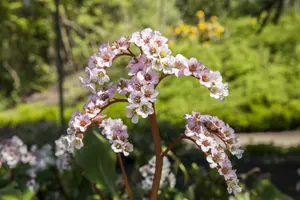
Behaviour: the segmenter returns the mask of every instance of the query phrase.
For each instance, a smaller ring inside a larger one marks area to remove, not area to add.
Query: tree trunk
[[[60,126],[60,133],[63,133],[65,128],[64,114],[64,110],[63,91],[63,63],[60,51],[61,51],[61,43],[62,41],[61,36],[60,23],[59,8],[60,0],[54,0],[56,9],[55,10],[55,23],[56,43],[56,63],[58,82],[59,102],[59,106]]]

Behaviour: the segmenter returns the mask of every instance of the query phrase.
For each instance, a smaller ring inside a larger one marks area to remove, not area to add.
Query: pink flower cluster
[[[128,142],[128,137],[127,126],[122,123],[124,122],[120,119],[115,119],[107,118],[109,119],[104,119],[100,125],[100,128],[102,128],[102,134],[106,136],[106,137],[109,141],[114,152],[119,153],[121,152],[126,156],[130,155],[128,154],[133,151],[133,146],[132,144]]]
[[[171,51],[168,47],[167,42],[168,40],[158,31],[153,31],[149,28],[147,28],[142,31],[133,33],[129,41],[140,47],[142,51],[142,55],[146,56],[148,65],[141,68],[143,69],[149,67],[156,71],[161,71],[165,74],[172,74],[178,77],[183,76],[192,76],[198,79],[202,85],[206,86],[209,90],[211,96],[217,99],[221,100],[228,95],[228,88],[227,83],[222,83],[222,77],[218,71],[212,71],[207,68],[203,63],[194,58],[187,59],[183,55],[179,54],[175,56],[171,56]]]
[[[0,141],[0,168],[2,164],[2,163],[7,165],[10,168],[15,168],[18,164],[19,162],[24,163],[29,163],[32,159],[33,158],[32,154],[28,151],[27,147],[23,142],[21,139],[16,136],[14,136],[10,139]]]
[[[142,180],[141,184],[141,188],[146,191],[150,191],[152,187],[154,177],[156,161],[155,162],[155,157],[152,157],[147,164],[139,168],[139,170],[144,179]],[[160,181],[160,188],[162,188],[168,185],[170,188],[174,188],[176,183],[176,178],[173,172],[171,172],[171,164],[167,157],[165,156],[164,155],[163,160],[162,173]]]
[[[237,137],[234,133],[234,130],[221,120],[216,117],[211,116],[207,115],[202,115],[197,112],[192,112],[191,116],[186,113],[185,118],[187,122],[185,133],[186,136],[191,137],[195,139],[197,144],[205,154],[210,167],[213,168],[217,168],[220,175],[224,176],[228,186],[227,188],[229,193],[234,193],[235,195],[239,192],[241,192],[241,189],[238,184],[239,181],[236,174],[236,170],[232,169],[232,165],[225,151],[225,150],[229,150],[233,156],[234,155],[238,158],[242,157],[243,150],[240,149],[240,145]],[[217,138],[225,144],[223,146],[217,142]]]
[[[72,152],[76,149],[80,149],[83,145],[83,133],[92,125],[100,126],[105,132],[115,126],[109,123],[105,126],[101,123],[104,117],[101,113],[107,106],[120,100],[128,103],[126,116],[131,119],[132,123],[138,123],[139,117],[146,118],[154,113],[154,109],[153,105],[157,98],[158,94],[156,87],[164,77],[172,74],[177,77],[184,76],[192,76],[198,79],[200,83],[208,88],[212,97],[221,100],[228,95],[227,83],[222,83],[222,78],[219,72],[210,70],[195,58],[188,59],[181,55],[172,56],[167,44],[168,39],[162,35],[159,31],[153,31],[149,27],[139,32],[135,32],[129,38],[125,37],[121,37],[112,43],[108,42],[100,46],[99,51],[90,58],[85,71],[86,76],[80,78],[83,87],[87,88],[92,92],[83,108],[84,112],[74,112],[69,123],[68,134],[62,138],[62,142],[65,146],[66,151]],[[122,78],[117,82],[112,82],[107,74],[107,69],[111,67],[114,60],[121,56],[129,56],[128,69],[129,67],[128,79]],[[110,133],[103,134],[109,139],[115,152],[122,152],[126,154],[131,151],[124,151],[124,147],[132,149],[131,145],[127,140],[127,136],[125,142],[121,139],[111,139]],[[139,48],[139,53],[134,54],[130,48],[134,46]],[[117,100],[116,96],[124,96],[125,98]],[[115,122],[111,119],[104,122]]]

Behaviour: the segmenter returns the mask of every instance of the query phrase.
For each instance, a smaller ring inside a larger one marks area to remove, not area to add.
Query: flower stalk
[[[160,186],[160,182],[162,171],[163,160],[161,156],[162,150],[162,149],[160,141],[160,136],[157,122],[156,115],[155,110],[153,114],[148,116],[149,121],[150,123],[153,139],[153,141],[155,152],[156,161],[154,178],[152,188],[150,199],[151,200],[155,200],[157,199],[158,191]]]
[[[127,173],[126,173],[124,165],[122,159],[121,153],[118,153],[117,155],[118,159],[122,172],[125,183],[126,190],[129,200],[133,200],[133,197],[131,188],[129,184]]]

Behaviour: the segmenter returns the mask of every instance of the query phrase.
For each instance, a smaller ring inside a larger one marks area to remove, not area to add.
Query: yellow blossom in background
[[[171,49],[174,45],[174,41],[173,40],[170,40],[168,41],[168,45]]]
[[[198,18],[201,18],[205,16],[205,15],[204,11],[200,10],[198,10],[196,14]]]
[[[185,24],[182,22],[179,23],[177,27],[174,28],[175,35],[178,37],[182,37],[182,38],[186,37],[190,40],[199,40],[203,45],[204,46],[210,46],[212,41],[213,42],[214,42],[221,39],[225,32],[225,28],[218,22],[218,17],[216,16],[212,16],[207,20],[205,20],[205,15],[204,11],[200,10],[196,13],[198,20],[198,21],[196,25],[191,25]]]
[[[217,28],[216,32],[221,35],[222,34],[226,31],[225,30],[222,26],[219,25]]]
[[[176,27],[175,30],[175,32],[177,35],[181,33],[181,28],[180,27]]]
[[[198,27],[200,31],[204,31],[206,28],[206,23],[204,21],[200,21],[198,24]]]
[[[205,47],[210,47],[211,43],[208,41],[206,41],[201,44]]]
[[[214,23],[218,22],[218,17],[216,16],[211,16],[210,19],[210,21]]]

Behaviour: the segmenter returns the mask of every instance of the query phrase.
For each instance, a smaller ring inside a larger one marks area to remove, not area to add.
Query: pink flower
[[[87,114],[81,114],[79,115],[74,118],[74,122],[73,125],[76,130],[81,132],[85,132],[90,124],[91,124],[91,122]]]
[[[101,109],[98,108],[93,101],[91,101],[87,102],[84,106],[84,109],[86,113],[90,119],[95,117],[96,115],[100,113]]]
[[[136,111],[139,106],[137,105],[139,104],[128,104],[130,105],[126,106],[127,110],[126,115],[128,118],[131,118],[131,122],[135,124],[138,123],[139,117]]]
[[[145,54],[143,54],[137,57],[137,62],[133,57],[131,60],[129,64],[128,65],[129,69],[130,67],[130,71],[128,73],[129,76],[133,76],[137,74],[138,72],[143,71],[143,69],[147,67],[147,65],[145,65],[146,59]]]
[[[159,74],[156,72],[152,71],[152,69],[151,68],[147,68],[146,70],[138,72],[137,76],[138,80],[142,83],[149,84],[157,84],[158,82]]]
[[[133,145],[131,143],[127,142],[122,145],[122,149],[124,156],[128,156],[130,152],[131,153],[133,150]]]
[[[89,69],[104,67],[105,65],[104,66],[103,62],[102,58],[95,54],[94,55],[90,57],[88,64],[88,68],[91,68]]]
[[[146,98],[144,96],[142,92],[137,91],[133,91],[128,98],[128,102],[132,104],[139,104],[143,102],[146,102]]]
[[[106,75],[106,71],[103,69],[98,69],[97,71],[96,69],[97,75],[96,82],[98,82],[98,84],[103,85],[104,83],[109,81],[111,79]]]
[[[142,85],[141,91],[145,98],[147,100],[151,102],[155,102],[156,99],[158,95],[158,91],[154,89],[154,86],[152,85],[144,85],[143,87]]]
[[[109,45],[109,43],[104,43],[106,44],[101,45],[99,49],[99,55],[102,59],[103,65],[106,67],[110,67],[112,64],[112,62],[116,54],[115,53],[111,48]]]
[[[102,134],[105,135],[111,144],[111,148],[112,148],[114,152],[118,153],[123,152],[124,155],[128,157],[129,153],[133,151],[133,146],[128,141],[128,139],[127,126],[124,125],[122,120],[120,119],[113,119],[109,118],[104,120],[103,120],[99,127],[102,128]]]
[[[213,84],[218,84],[222,82],[222,78],[219,72],[218,71],[214,72],[209,70],[206,68],[207,69],[203,69],[200,73],[198,73],[199,80],[200,78],[200,82],[203,86],[204,85],[209,88],[213,86]]]
[[[134,32],[131,37],[129,41],[129,42],[134,43],[138,46],[140,46],[138,47],[142,46],[143,43],[142,42],[141,36],[140,32]]]
[[[168,57],[163,60],[162,60],[161,64],[162,68],[164,74],[174,74],[174,64],[175,58],[172,56],[168,56]]]
[[[147,28],[141,31],[142,46],[143,45],[145,45],[149,43],[153,36],[154,35],[152,29],[148,28]]]
[[[215,146],[215,142],[213,138],[209,137],[207,137],[203,135],[202,137],[196,140],[196,143],[200,146],[202,151],[204,152],[208,152],[210,150]]]
[[[213,148],[211,151],[211,152],[206,158],[211,168],[214,168],[218,166],[220,161],[221,163],[225,158],[226,160],[226,155],[223,149],[221,148]]]
[[[227,180],[234,176],[235,172],[235,171],[232,170],[232,165],[229,159],[226,157],[225,159],[220,161],[219,163],[220,167],[218,170],[219,174],[223,176],[224,176],[225,180]]]
[[[159,47],[167,44],[168,40],[166,37],[162,36],[161,36],[160,32],[155,31],[154,30],[155,34],[152,38],[151,41],[158,45]]]
[[[239,193],[242,192],[242,188],[238,185],[239,180],[237,179],[233,180],[227,181],[227,185],[228,185],[227,189],[229,194],[233,193],[235,196]]]
[[[112,44],[112,48],[115,54],[120,54],[118,53],[123,52],[127,50],[129,46],[128,41],[126,37],[123,36],[119,38]]]
[[[113,98],[114,97],[114,93],[116,89],[114,85],[111,85],[109,86],[105,89],[101,90],[97,92],[98,99],[96,101],[96,105],[99,106],[104,106],[108,104],[109,100]]]
[[[176,55],[174,63],[174,72],[176,77],[179,77],[183,75],[184,74],[184,70],[186,69],[188,65],[188,61],[185,57],[180,54]]]
[[[210,89],[210,96],[216,99],[221,101],[225,99],[224,98],[228,96],[228,84],[226,83],[222,84],[224,83],[216,83],[218,84],[214,84]]]
[[[125,96],[129,91],[129,86],[128,88],[130,80],[122,78],[121,78],[118,84],[117,85],[117,93],[121,95],[121,96]]]
[[[184,75],[187,76],[192,76],[190,75],[198,76],[196,75],[200,72],[201,68],[201,65],[199,65],[198,60],[195,58],[191,58],[188,60],[188,64],[187,68],[184,69]]]
[[[129,82],[128,89],[129,92],[140,91],[141,91],[141,89],[143,85],[143,83],[141,83],[137,77],[138,76],[134,76]]]

